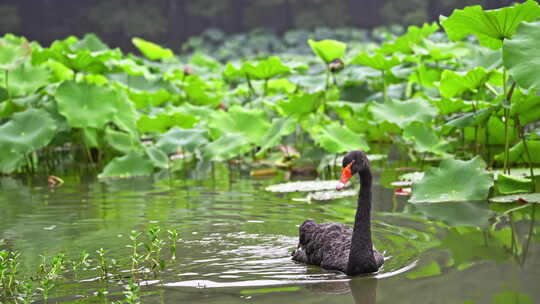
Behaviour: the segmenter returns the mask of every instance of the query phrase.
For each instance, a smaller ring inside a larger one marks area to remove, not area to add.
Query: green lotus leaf
[[[520,87],[528,89],[531,88],[540,89],[540,77],[537,76],[540,69],[540,55],[538,51],[540,47],[540,21],[531,23],[523,22],[519,27],[515,35],[509,40],[504,40],[503,53],[503,63],[514,80],[518,83]]]
[[[319,108],[323,101],[322,98],[322,94],[317,92],[318,93],[301,93],[289,96],[289,100],[280,100],[276,103],[278,108],[284,116],[291,116],[289,115],[301,116],[309,114],[315,112]]]
[[[83,38],[83,39],[73,44],[71,47],[73,50],[77,51],[85,49],[90,51],[92,52],[96,52],[109,50],[109,47],[98,37],[94,34],[90,33],[91,34],[86,34]]]
[[[193,105],[189,103],[185,103],[180,106],[175,108],[180,112],[192,115],[196,117],[200,120],[207,120],[214,112],[214,110],[206,106],[199,106]]]
[[[225,68],[222,73],[223,77],[228,80],[237,80],[242,79],[246,76],[245,75],[243,68],[235,66],[232,62],[228,62],[225,67]]]
[[[422,86],[429,88],[437,88],[436,82],[440,81],[442,73],[440,69],[435,68],[431,68],[424,64],[419,64],[415,71],[409,76],[408,80],[412,83],[417,83]]]
[[[412,203],[427,203],[457,201],[467,201],[486,200],[489,193],[489,189],[494,184],[491,175],[484,170],[486,166],[485,162],[481,158],[477,157],[467,161],[449,159],[443,160],[438,168],[432,168],[426,171],[424,178],[420,182],[413,185],[413,194],[409,201]]]
[[[527,193],[525,194],[517,194],[501,196],[493,197],[489,199],[490,202],[495,203],[513,203],[521,201],[521,202],[534,203],[540,203],[540,193]]]
[[[529,164],[529,159],[524,147],[523,142],[524,141],[520,141],[520,142],[513,146],[509,151],[509,164]],[[527,148],[528,148],[532,163],[536,164],[540,164],[540,141],[536,141],[528,140],[527,143]],[[494,159],[499,162],[503,162],[504,158],[504,152],[496,155]]]
[[[371,55],[365,52],[361,52],[361,53],[351,61],[351,64],[357,64],[367,66],[377,70],[383,71],[387,71],[394,67],[402,63],[396,56],[388,57],[380,53],[378,53]]]
[[[268,92],[266,92],[270,95],[273,94],[277,94],[281,93],[286,94],[292,94],[297,90],[297,86],[295,84],[284,78],[279,78],[281,79],[273,79],[269,80],[267,86]]]
[[[540,17],[540,7],[536,1],[532,0],[526,1],[528,2],[515,4],[514,6],[491,10],[483,10],[480,5],[466,7],[463,9],[457,9],[447,18],[441,16],[440,22],[447,33],[450,40],[457,41],[462,39],[470,35],[474,35],[478,38],[480,45],[494,49],[500,49],[503,45],[503,40],[512,38],[512,37],[521,21],[533,21]]]
[[[51,59],[50,59],[44,64],[51,70],[54,81],[60,82],[69,80],[73,80],[75,75],[74,71],[67,67],[63,64],[55,60]]]
[[[278,145],[280,142],[282,137],[289,135],[294,132],[296,126],[293,119],[286,118],[275,118],[272,122],[272,126],[266,133],[264,137],[263,145],[261,146],[257,155],[262,155],[265,151],[274,146]]]
[[[127,131],[136,132],[135,123],[137,116],[133,106],[125,96],[117,91],[107,87],[91,85],[84,83],[77,83],[72,81],[68,81],[59,86],[56,92],[55,96],[58,106],[58,110],[67,120],[71,127],[80,128],[85,128],[90,127],[100,129],[104,127],[107,122],[114,122]]]
[[[165,111],[167,112],[162,112],[154,116],[146,115],[141,115],[137,123],[138,128],[140,132],[146,133],[155,132],[163,133],[173,127],[180,127],[186,129],[191,129],[197,124],[199,120],[194,116],[190,114],[183,113],[179,111]]]
[[[248,61],[244,62],[242,67],[242,71],[246,74],[252,79],[259,80],[269,79],[279,75],[284,74],[290,72],[290,68],[283,64],[280,58],[275,56],[271,56],[266,59],[260,61],[256,63],[252,63]]]
[[[142,54],[151,60],[162,60],[169,59],[175,56],[171,49],[161,47],[160,45],[150,42],[140,38],[136,37],[132,39],[132,43],[137,47]]]
[[[167,155],[164,151],[163,151],[157,147],[153,146],[149,147],[146,147],[145,151],[150,160],[154,166],[160,168],[164,169],[169,168],[169,159]]]
[[[519,116],[520,124],[525,125],[532,122],[536,122],[540,120],[540,96],[536,94],[535,90],[530,90],[527,94],[523,93],[520,89],[516,89],[512,98],[510,113],[511,116]]]
[[[127,178],[137,176],[149,175],[153,173],[154,167],[152,161],[145,155],[139,152],[131,152],[126,155],[121,157],[117,157],[108,163],[103,170],[98,176],[98,178]]]
[[[223,95],[220,89],[220,85],[219,83],[202,80],[199,76],[195,75],[191,75],[185,78],[185,84],[183,88],[185,92],[190,103],[198,105],[207,105],[216,106],[222,101]]]
[[[336,59],[343,59],[346,51],[347,46],[345,43],[334,40],[326,40],[316,41],[309,39],[308,42],[313,52],[327,64],[331,62]]]
[[[118,151],[126,154],[132,151],[142,151],[143,147],[139,139],[131,134],[122,132],[116,131],[108,127],[105,132],[105,142]]]
[[[118,69],[124,72],[129,75],[134,76],[140,76],[149,77],[151,74],[148,66],[142,65],[130,58],[125,58],[121,59],[111,59],[106,63],[113,68]]]
[[[207,145],[203,149],[203,155],[204,159],[216,161],[223,161],[228,160],[243,154],[251,150],[250,142],[245,135],[241,134],[230,133],[222,136],[217,140]]]
[[[26,154],[43,147],[49,144],[55,135],[58,127],[56,122],[47,111],[40,109],[30,109],[23,112],[15,113],[9,121],[0,126],[0,159],[0,172],[9,173],[17,169],[21,160],[23,160]]]
[[[417,55],[421,55],[429,57],[429,59],[437,61],[448,60],[454,58],[459,58],[464,57],[471,54],[471,50],[463,44],[459,43],[437,43],[427,39],[424,39],[422,44],[418,45],[414,45],[413,48],[415,55],[415,59],[417,59]]]
[[[441,76],[439,90],[442,97],[448,98],[452,98],[458,96],[467,91],[474,91],[479,87],[484,85],[488,81],[488,77],[489,73],[482,67],[476,67],[476,68],[469,70],[466,72],[457,72],[449,70],[444,70]]]
[[[499,108],[495,106],[490,107],[486,108],[476,111],[478,112],[467,113],[461,116],[446,123],[446,125],[461,128],[476,126],[481,125],[485,125],[488,121],[493,113]]]
[[[415,151],[420,152],[430,152],[438,154],[444,154],[448,149],[448,143],[440,138],[433,132],[433,128],[424,123],[416,121],[411,123],[404,129],[403,136],[404,138],[413,142],[414,143]]]
[[[436,106],[439,111],[440,115],[445,115],[452,114],[460,112],[469,112],[473,110],[471,103],[467,103],[462,99],[451,99],[443,98],[438,100],[432,100],[432,104]]]
[[[222,137],[223,134],[235,133],[243,135],[248,142],[257,145],[262,145],[266,139],[265,137],[267,130],[271,127],[266,114],[263,110],[249,110],[239,106],[232,106],[227,112],[223,111],[217,111],[213,113],[208,122],[209,131],[211,136],[214,138]]]
[[[403,101],[389,100],[384,103],[373,103],[370,109],[376,122],[381,122],[386,121],[394,123],[403,129],[409,124],[415,121],[418,121],[426,123],[431,122],[433,118],[437,115],[437,109],[423,99],[412,99]]]
[[[310,133],[316,143],[328,152],[334,154],[355,150],[360,150],[369,151],[369,147],[364,138],[363,135],[355,133],[346,127],[341,125],[337,122],[333,122],[322,127],[316,131]]]
[[[46,86],[49,82],[50,72],[45,66],[33,66],[28,62],[18,66],[18,67],[8,73],[8,90],[11,97],[31,95],[40,88]],[[0,85],[4,87],[5,81],[5,74],[0,72]]]
[[[393,54],[397,52],[400,52],[405,54],[409,54],[413,52],[413,46],[414,46],[422,42],[424,38],[425,38],[437,31],[439,28],[438,24],[434,22],[435,23],[430,24],[426,23],[421,27],[413,26],[409,26],[405,34],[397,38],[393,41],[383,43],[379,51],[385,54]]]
[[[525,193],[533,191],[533,182],[529,179],[516,176],[499,173],[496,180],[495,186],[497,190],[501,194],[506,194]]]
[[[106,62],[110,60],[118,60],[122,57],[122,53],[118,50],[111,50],[99,52],[92,52],[87,49],[83,49],[73,54],[68,54],[70,55],[60,57],[63,64],[72,69],[78,71],[97,74],[102,74],[107,72],[109,68],[107,67]]]
[[[31,55],[31,50],[28,42],[24,41],[21,43],[15,43],[6,39],[0,39],[0,70],[6,70],[10,71],[16,68],[25,60]]]
[[[173,153],[179,150],[184,150],[190,152],[195,152],[203,146],[208,143],[207,135],[208,131],[201,129],[181,129],[176,127],[171,129],[167,132],[159,136],[156,146],[161,150],[167,153]]]

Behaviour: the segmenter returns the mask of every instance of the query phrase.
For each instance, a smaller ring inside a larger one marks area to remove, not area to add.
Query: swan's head
[[[369,167],[369,162],[365,153],[365,152],[357,150],[358,151],[352,151],[346,154],[343,159],[341,176],[339,181],[336,187],[336,190],[340,190],[344,188],[347,183],[353,175]]]

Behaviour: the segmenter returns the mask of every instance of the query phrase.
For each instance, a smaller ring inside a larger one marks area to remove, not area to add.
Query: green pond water
[[[23,272],[36,268],[40,261],[39,254],[51,255],[62,252],[75,257],[84,249],[95,256],[95,251],[103,246],[109,256],[129,265],[129,232],[133,230],[144,231],[154,224],[165,229],[177,228],[179,235],[177,257],[156,280],[144,281],[141,288],[143,303],[454,303],[540,303],[540,239],[537,226],[540,211],[529,205],[491,206],[484,202],[449,203],[426,205],[408,205],[406,197],[396,196],[389,185],[401,171],[375,163],[374,168],[376,182],[373,191],[373,230],[375,246],[386,255],[384,267],[377,275],[351,278],[346,275],[296,263],[290,260],[290,252],[296,247],[299,223],[308,218],[353,224],[356,197],[321,202],[292,200],[305,196],[299,193],[287,194],[265,192],[265,186],[286,181],[284,174],[266,178],[251,178],[249,171],[223,164],[215,164],[202,168],[193,166],[179,173],[120,180],[96,180],[92,174],[74,174],[63,176],[65,185],[52,189],[47,187],[46,177],[22,178],[0,177],[0,238],[7,243],[1,248],[21,251]],[[76,280],[71,277],[59,282],[48,303],[72,302],[101,303],[94,293],[103,285],[95,278],[87,277]],[[109,301],[121,299],[122,285],[109,282]],[[510,207],[518,210],[504,214]]]

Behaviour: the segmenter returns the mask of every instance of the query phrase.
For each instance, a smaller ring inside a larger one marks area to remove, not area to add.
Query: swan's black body
[[[300,226],[299,233],[300,234],[298,248],[293,254],[292,260],[308,264],[319,265],[323,268],[331,270],[338,270],[350,275],[376,272],[384,262],[383,256],[373,248],[371,236],[371,223],[370,219],[371,205],[371,188],[372,178],[368,160],[364,152],[360,151],[352,151],[347,154],[343,160],[344,168],[352,162],[351,170],[353,174],[359,174],[361,185],[358,200],[357,210],[353,229],[339,223],[327,223],[317,224],[311,220],[307,220]]]

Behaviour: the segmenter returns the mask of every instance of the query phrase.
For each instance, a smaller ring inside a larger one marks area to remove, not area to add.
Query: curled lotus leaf
[[[161,60],[168,59],[174,57],[174,53],[169,49],[161,46],[152,42],[136,37],[132,39],[132,43],[140,50],[142,54],[151,60]]]
[[[307,41],[313,52],[327,64],[331,63],[334,59],[343,59],[346,51],[347,45],[342,42],[334,40],[326,40],[316,41],[311,39]]]

